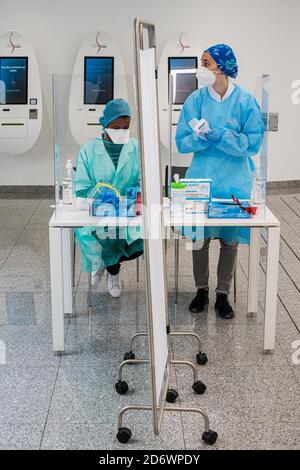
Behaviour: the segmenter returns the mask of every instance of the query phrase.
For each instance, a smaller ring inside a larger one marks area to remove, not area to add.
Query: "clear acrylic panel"
[[[270,82],[271,78],[269,74],[264,74],[257,80],[256,93],[256,98],[261,108],[264,126],[264,130],[263,141],[258,154],[253,159],[255,167],[253,178],[253,186],[252,199],[254,204],[257,205],[259,214],[263,214],[265,208],[266,200],[267,177],[268,167],[268,143],[269,121],[269,106]]]
[[[62,180],[64,171],[68,159],[72,159],[74,166],[80,146],[75,140],[70,129],[69,116],[69,104],[72,76],[68,75],[53,75],[52,79],[53,89],[53,131],[54,171],[55,199],[55,205],[58,206],[62,204],[62,199],[63,195],[62,190]]]

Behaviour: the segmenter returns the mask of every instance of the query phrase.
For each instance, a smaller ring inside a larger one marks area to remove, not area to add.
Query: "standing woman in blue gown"
[[[232,82],[229,77],[235,79],[239,71],[234,51],[226,44],[218,44],[207,49],[202,56],[202,66],[197,73],[199,84],[203,86],[187,98],[181,112],[176,134],[176,142],[179,153],[194,153],[193,160],[186,174],[186,178],[212,178],[212,197],[230,199],[232,195],[240,199],[250,199],[251,195],[254,164],[252,158],[258,153],[263,140],[264,128],[261,110],[253,95]],[[196,313],[203,311],[209,302],[208,290],[209,280],[209,246],[211,238],[218,238],[220,242],[220,253],[217,274],[218,278],[215,308],[218,315],[226,320],[234,317],[234,313],[228,299],[237,257],[238,243],[249,243],[249,229],[238,227],[205,227],[203,247],[198,250],[193,250],[193,269],[197,293],[189,307],[190,311]],[[193,118],[206,120],[201,135],[196,134],[189,123]]]

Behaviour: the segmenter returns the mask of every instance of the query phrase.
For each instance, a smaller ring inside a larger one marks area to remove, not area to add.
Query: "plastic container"
[[[186,194],[186,184],[185,184],[181,182],[172,182],[171,185],[171,207],[180,206],[184,206]]]
[[[141,215],[142,213],[142,201],[141,192],[139,192],[137,193],[136,202],[136,212],[135,212],[137,216]]]
[[[74,194],[74,180],[75,174],[73,168],[73,163],[71,158],[67,162],[65,171],[64,175],[62,179],[63,191],[63,204],[67,206],[72,206],[73,202]]]

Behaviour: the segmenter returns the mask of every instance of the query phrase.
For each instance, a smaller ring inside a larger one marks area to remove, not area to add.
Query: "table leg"
[[[73,249],[73,244],[72,229],[68,228],[63,228],[61,233],[62,237],[62,246],[63,268],[63,286],[64,308],[64,314],[71,315],[73,314],[73,262],[72,257]]]
[[[276,320],[277,301],[278,279],[279,258],[280,238],[280,227],[268,227],[268,234],[267,257],[266,281],[265,298],[264,336],[264,351],[273,351],[275,348]]]
[[[248,313],[257,313],[258,309],[258,298],[259,276],[259,268],[260,246],[260,228],[255,227],[250,229],[250,241],[249,252],[248,275],[248,301],[247,299],[248,307]]]
[[[63,283],[63,258],[62,235],[62,229],[55,227],[49,227],[50,256],[51,291],[52,313],[52,323],[53,345],[53,349],[54,353],[59,354],[64,352],[64,306]]]

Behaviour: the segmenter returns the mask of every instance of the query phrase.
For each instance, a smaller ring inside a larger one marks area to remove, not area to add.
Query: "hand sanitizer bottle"
[[[62,183],[63,187],[63,204],[68,206],[72,206],[73,202],[74,179],[74,173],[72,159],[70,159],[67,161],[65,173],[63,177]]]
[[[175,174],[174,177],[174,182],[171,183],[171,211],[174,212],[177,210],[182,210],[184,206],[185,199],[186,193],[186,185],[183,183],[179,181],[179,174]]]

